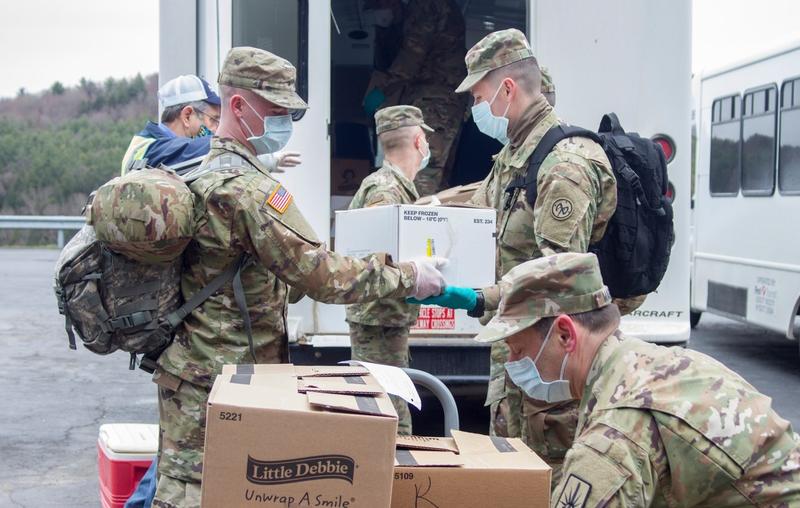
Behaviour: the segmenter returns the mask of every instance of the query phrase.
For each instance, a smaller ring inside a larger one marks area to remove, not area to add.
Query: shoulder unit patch
[[[591,484],[574,474],[570,474],[566,482],[559,498],[556,504],[557,508],[584,508],[588,499],[592,488]]]

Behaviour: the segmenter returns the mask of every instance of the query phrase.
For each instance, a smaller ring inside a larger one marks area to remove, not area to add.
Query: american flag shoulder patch
[[[279,184],[267,199],[266,203],[278,212],[282,214],[287,210],[292,201],[293,197],[282,185]]]

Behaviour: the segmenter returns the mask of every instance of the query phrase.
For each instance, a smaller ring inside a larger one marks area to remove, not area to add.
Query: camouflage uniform
[[[551,76],[549,72],[545,67],[540,67],[541,77],[541,86],[540,88],[541,92],[545,97],[547,101],[551,106],[555,107],[556,103],[556,92],[554,83]]]
[[[669,348],[626,337],[617,329],[602,341],[585,373],[577,367],[570,383],[584,375],[586,380],[580,401],[578,426],[574,444],[566,456],[559,486],[552,491],[551,507],[583,507],[703,506],[729,508],[751,506],[789,507],[800,506],[800,443],[790,424],[771,409],[771,401],[734,372],[702,353],[677,347]],[[515,335],[544,317],[590,311],[607,305],[612,301],[603,283],[595,255],[567,253],[523,263],[503,277],[501,310],[476,338],[482,341],[495,341]]]
[[[419,172],[415,180],[418,192],[423,196],[436,193],[443,181],[451,149],[455,147],[464,117],[466,104],[464,98],[452,93],[464,71],[465,31],[464,19],[460,9],[454,0],[412,0],[405,6],[401,22],[402,28],[398,25],[385,29],[378,28],[376,35],[376,70],[373,74],[368,91],[377,86],[387,96],[383,106],[406,104],[421,108],[427,123],[436,131],[428,135],[431,153],[431,159],[428,167]]]
[[[555,506],[625,506],[698,506],[721,507],[766,506],[781,507],[800,506],[800,446],[790,424],[771,409],[771,400],[729,369],[704,354],[681,348],[668,348],[625,337],[617,330],[599,349],[592,365],[580,403],[578,427],[574,445],[565,458],[562,483],[552,492]]]
[[[330,251],[320,242],[285,188],[273,178],[253,153],[235,140],[214,137],[206,163],[223,156],[238,163],[205,173],[189,185],[197,197],[195,236],[185,252],[185,267],[181,282],[184,299],[191,296],[244,254],[248,254],[255,262],[244,269],[241,278],[247,300],[257,363],[276,363],[287,359],[286,321],[288,284],[318,300],[333,303],[354,303],[389,297],[401,298],[414,292],[415,268],[409,263],[387,264],[380,254],[358,259],[345,257]],[[201,479],[205,403],[214,378],[225,364],[253,363],[243,322],[230,285],[213,295],[187,317],[171,345],[159,358],[160,367],[153,379],[159,384],[161,438],[159,460],[159,480],[154,507],[180,507],[197,505],[188,499]],[[268,52],[252,48],[233,48],[228,55],[219,78],[220,84],[249,89],[273,103],[292,109],[305,108],[305,104],[294,92],[295,69],[289,62]]]
[[[403,367],[409,367],[408,337],[410,325],[416,322],[420,306],[406,303],[404,299],[386,299],[363,304],[347,306],[347,319],[350,329],[352,359]],[[364,208],[376,206],[414,203],[419,197],[413,182],[404,175],[401,170],[384,158],[383,167],[363,180],[348,209]],[[378,135],[394,129],[412,126],[419,126],[427,130],[432,130],[424,122],[420,110],[412,106],[395,106],[379,110],[375,115],[376,129]],[[411,416],[407,403],[396,396],[390,396],[399,416],[398,434],[411,435]]]
[[[589,245],[601,238],[616,207],[616,181],[609,162],[602,148],[594,142],[583,138],[570,138],[560,141],[543,162],[538,173],[538,195],[533,209],[527,201],[525,189],[517,189],[511,196],[504,192],[511,180],[527,170],[528,160],[544,134],[560,122],[543,95],[538,95],[508,132],[509,141],[495,157],[492,169],[471,200],[473,204],[495,208],[497,212],[497,279],[522,262],[559,252],[586,252]],[[492,344],[489,386],[486,403],[491,406],[491,433],[511,437],[520,437],[554,467],[554,478],[571,442],[577,420],[577,407],[576,403],[546,404],[523,396],[521,391],[507,381],[504,366],[509,354],[504,342]],[[467,91],[492,70],[534,56],[525,36],[519,30],[511,29],[489,34],[469,50],[465,59],[469,73],[457,91]],[[487,311],[497,309],[500,290],[495,286],[484,289]]]

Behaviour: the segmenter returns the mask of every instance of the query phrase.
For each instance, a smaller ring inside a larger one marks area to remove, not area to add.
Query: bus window
[[[738,95],[715,99],[712,108],[711,143],[710,152],[710,191],[713,196],[737,195],[739,190],[740,162],[740,100]]]
[[[781,119],[779,161],[779,188],[783,194],[800,194],[800,78],[785,82],[782,87],[781,94]]]
[[[297,93],[308,102],[308,47],[307,43],[308,25],[308,0],[300,0],[293,2],[278,0],[233,0],[232,9],[232,46],[250,46],[270,51],[290,61],[297,68],[297,80],[296,85]],[[292,113],[295,121],[302,116],[303,111]]]
[[[777,118],[777,87],[773,85],[769,87],[746,93],[744,97],[745,105],[742,120],[741,190],[744,195],[772,195],[774,191],[776,122]]]

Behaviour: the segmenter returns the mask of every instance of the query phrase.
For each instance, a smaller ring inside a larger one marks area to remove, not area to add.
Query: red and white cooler
[[[156,455],[158,447],[158,425],[142,424],[103,424],[100,428],[98,440],[98,464],[100,491],[101,499],[103,508],[122,508],[151,464]]]

